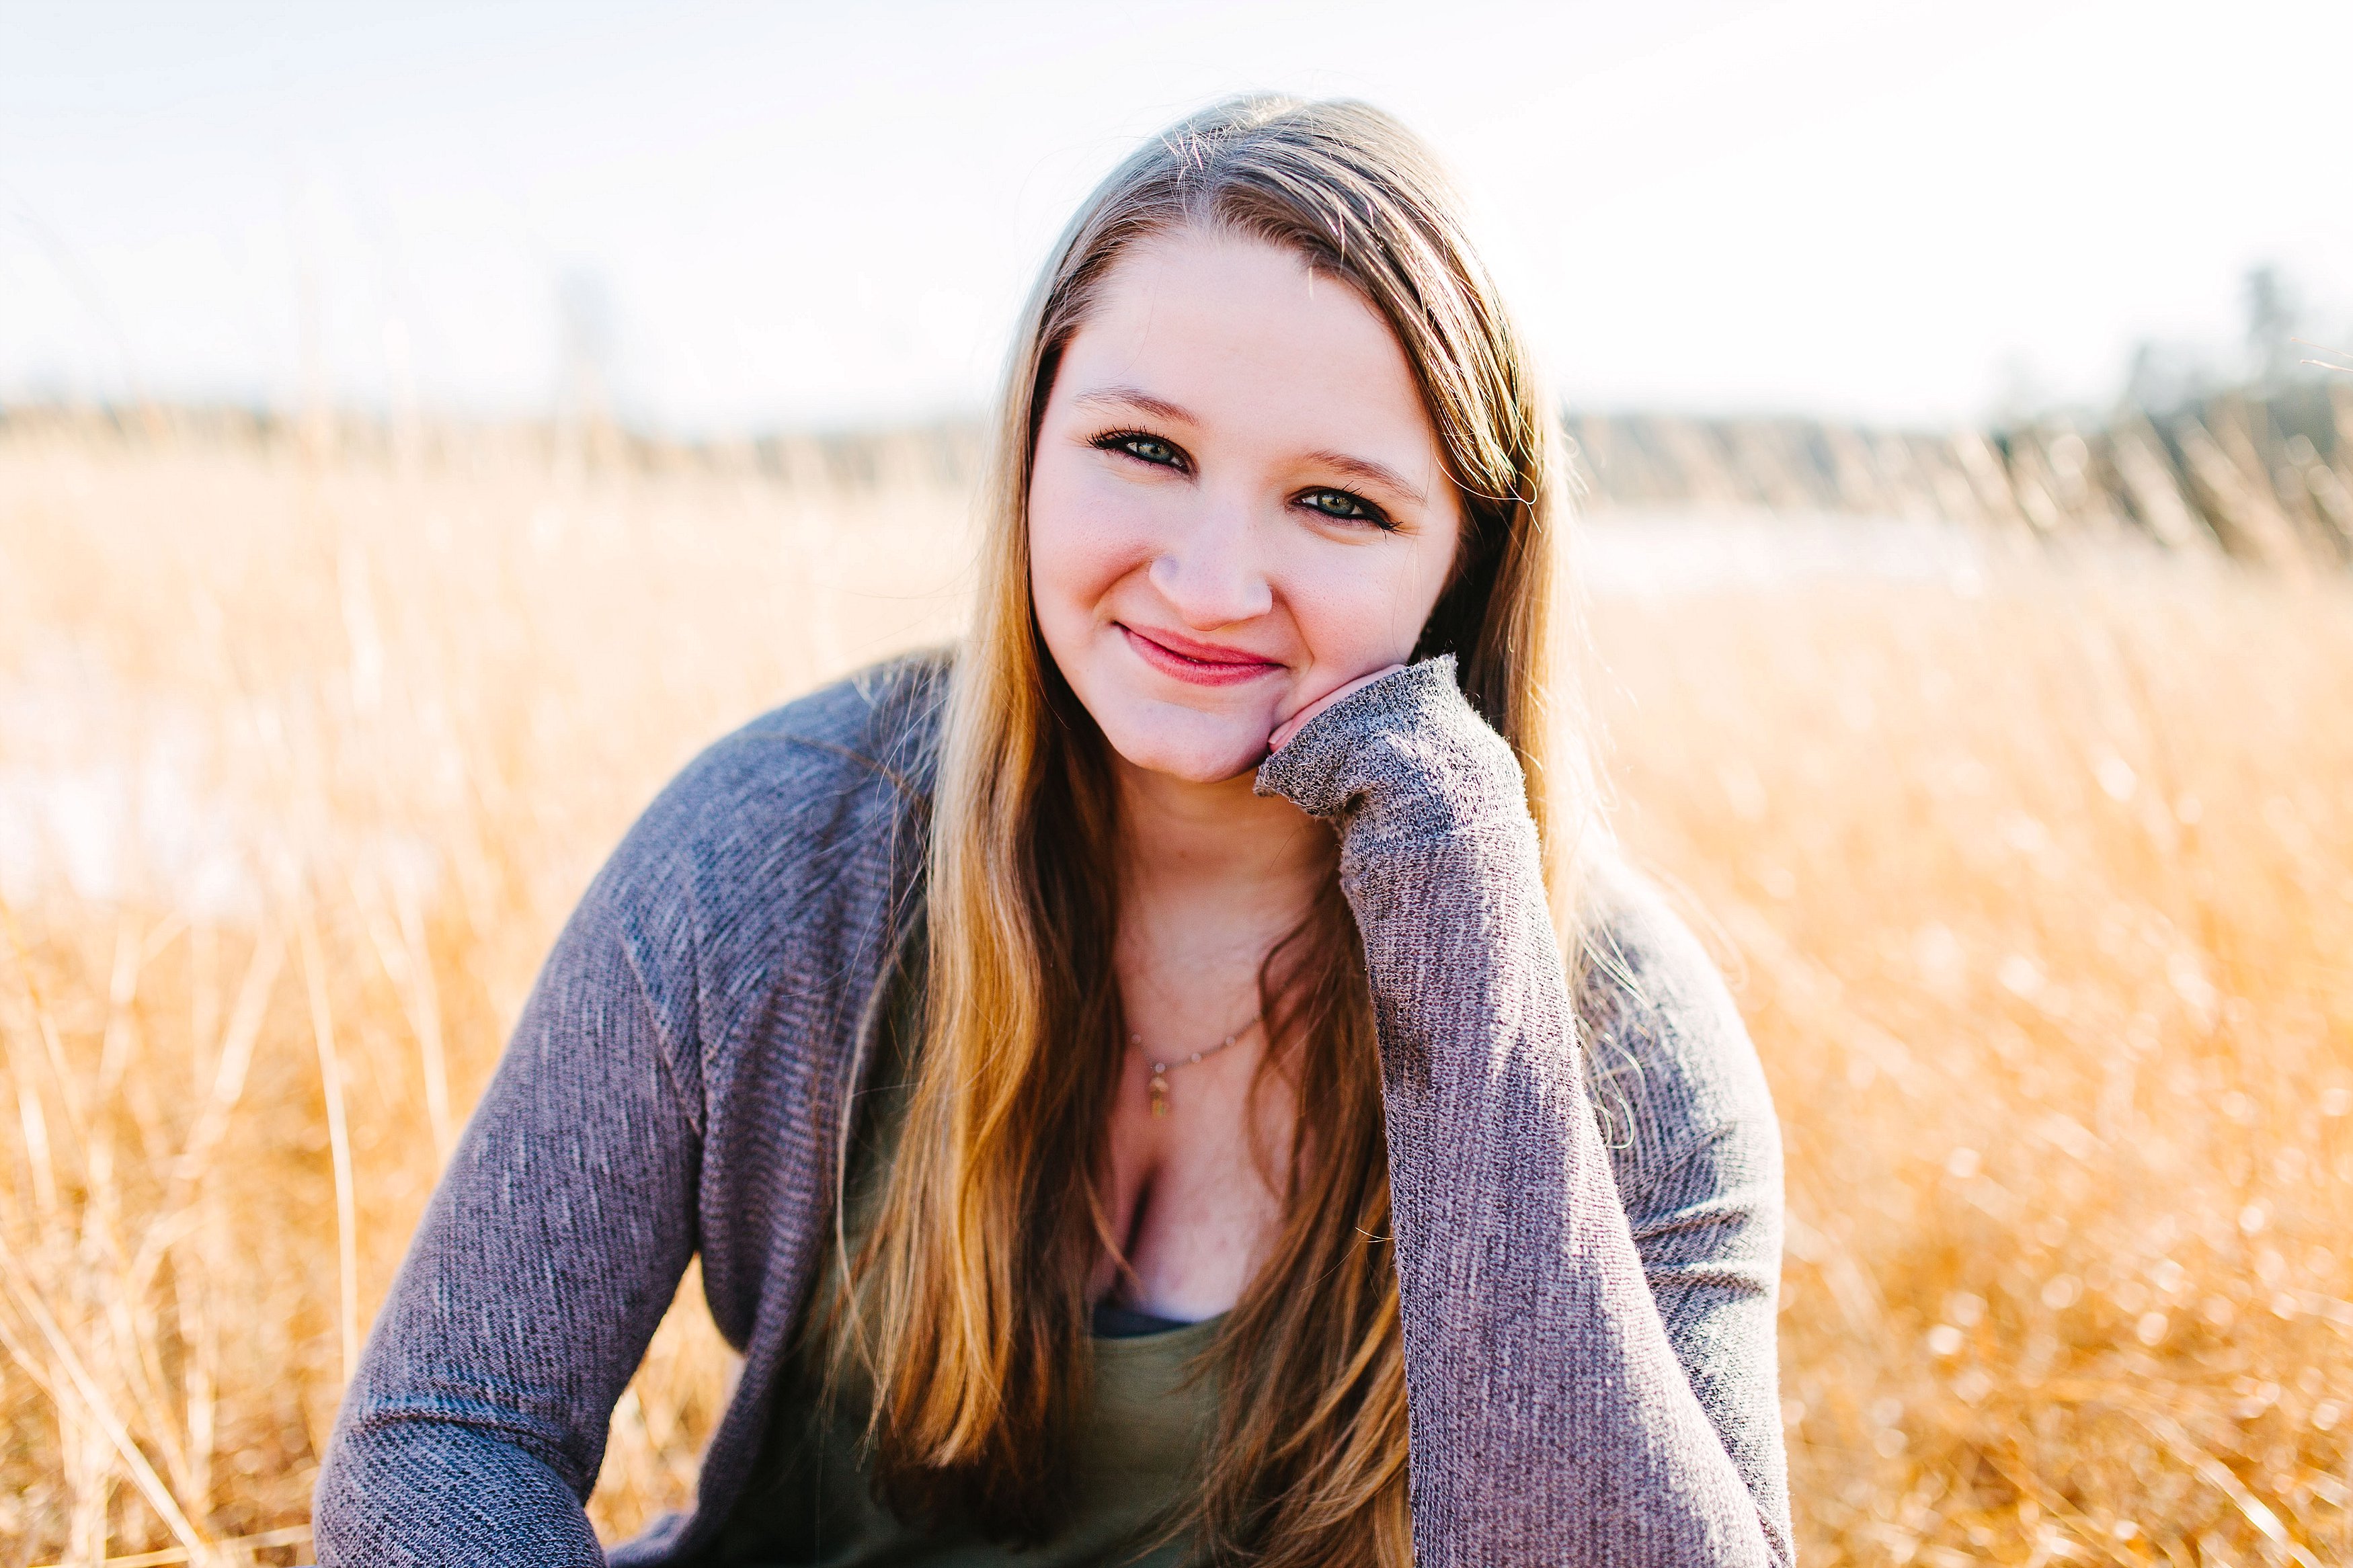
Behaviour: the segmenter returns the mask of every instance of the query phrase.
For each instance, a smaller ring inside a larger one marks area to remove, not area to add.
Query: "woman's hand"
[[[1407,668],[1403,663],[1389,665],[1356,679],[1314,700],[1282,721],[1273,731],[1269,742],[1269,752],[1279,751],[1297,731],[1320,712],[1360,689],[1390,674]]]

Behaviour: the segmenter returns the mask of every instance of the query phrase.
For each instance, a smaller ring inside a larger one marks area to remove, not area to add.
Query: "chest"
[[[1158,1316],[1194,1321],[1229,1310],[1241,1294],[1279,1233],[1298,1101],[1296,1085],[1268,1058],[1264,1032],[1250,1020],[1255,1004],[1249,987],[1228,989],[1222,1012],[1245,1023],[1204,1038],[1199,1020],[1219,1016],[1215,1003],[1158,1011],[1129,1003],[1131,1032],[1108,1117],[1109,1215],[1124,1259],[1105,1258],[1093,1283],[1098,1295]]]

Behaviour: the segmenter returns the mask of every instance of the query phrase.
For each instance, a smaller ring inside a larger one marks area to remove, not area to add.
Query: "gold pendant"
[[[1151,1113],[1157,1118],[1168,1115],[1168,1081],[1164,1072],[1155,1071],[1148,1083]]]

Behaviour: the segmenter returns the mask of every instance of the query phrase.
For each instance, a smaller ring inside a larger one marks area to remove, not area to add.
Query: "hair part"
[[[1461,216],[1461,203],[1427,150],[1396,121],[1361,103],[1251,97],[1206,109],[1141,147],[1099,186],[1060,240],[1027,309],[1008,368],[985,500],[981,596],[946,699],[926,875],[927,975],[922,1045],[904,1130],[874,1229],[838,1284],[856,1331],[835,1338],[866,1359],[876,1392],[871,1431],[878,1490],[911,1518],[964,1517],[1011,1542],[1046,1540],[1067,1500],[1068,1445],[1090,1392],[1085,1282],[1101,1258],[1121,1256],[1103,1202],[1108,1115],[1125,1039],[1112,957],[1118,907],[1115,807],[1102,738],[1044,650],[1030,602],[1028,504],[1038,425],[1061,357],[1121,259],[1138,243],[1191,229],[1263,239],[1353,288],[1388,322],[1411,366],[1465,519],[1457,560],[1414,655],[1455,654],[1463,692],[1519,757],[1549,866],[1576,846],[1555,799],[1577,817],[1591,792],[1576,734],[1555,732],[1556,563],[1565,490],[1555,416]],[[1410,1561],[1404,1370],[1377,1040],[1358,934],[1335,876],[1259,975],[1270,1047],[1254,1093],[1274,1074],[1318,1085],[1282,1163],[1280,1235],[1197,1373],[1218,1380],[1219,1417],[1195,1506],[1167,1528],[1197,1531],[1207,1561],[1285,1567]]]

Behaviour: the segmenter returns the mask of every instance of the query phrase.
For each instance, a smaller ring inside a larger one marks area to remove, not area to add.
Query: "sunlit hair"
[[[1463,691],[1519,755],[1550,864],[1565,859],[1562,826],[1587,795],[1575,727],[1548,714],[1556,621],[1554,565],[1564,482],[1554,417],[1493,282],[1469,245],[1458,199],[1426,148],[1395,121],[1363,104],[1250,98],[1218,105],[1171,128],[1128,159],[1090,197],[1055,249],[1017,335],[997,426],[976,620],[949,685],[929,847],[924,1025],[906,1124],[876,1224],[842,1286],[875,1386],[874,1468],[883,1499],[915,1518],[969,1517],[998,1538],[1030,1542],[1051,1535],[1067,1497],[1071,1439],[1090,1392],[1086,1281],[1104,1254],[1120,1257],[1104,1205],[1107,1124],[1125,1037],[1114,974],[1115,805],[1103,741],[1044,650],[1032,610],[1026,511],[1038,425],[1060,358],[1123,254],[1138,242],[1187,229],[1262,239],[1354,288],[1390,323],[1412,368],[1464,510],[1460,552],[1416,655],[1455,654]],[[1294,1147],[1277,1155],[1284,1205],[1279,1237],[1208,1352],[1220,1415],[1194,1509],[1170,1525],[1198,1530],[1208,1561],[1289,1565],[1409,1563],[1407,1409],[1377,1045],[1357,933],[1335,877],[1259,975],[1271,1047],[1254,1093],[1275,1073],[1303,1085]]]

